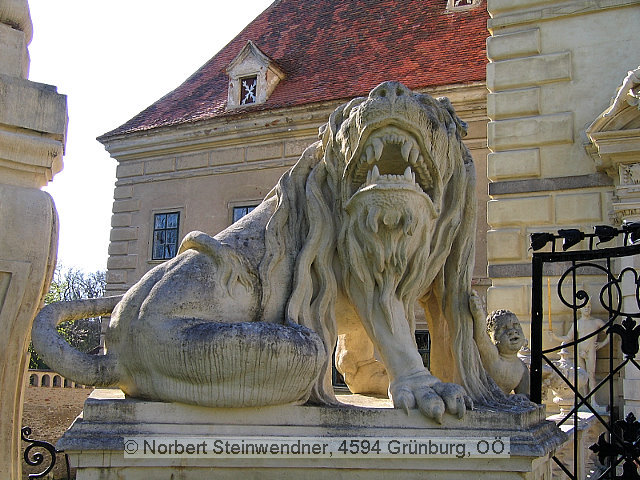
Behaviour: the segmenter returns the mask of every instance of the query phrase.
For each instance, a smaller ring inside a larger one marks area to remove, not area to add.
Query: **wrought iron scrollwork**
[[[29,443],[24,451],[24,459],[25,463],[31,466],[38,466],[43,464],[45,460],[45,455],[41,452],[32,450],[38,448],[46,450],[50,457],[50,464],[42,472],[29,474],[28,477],[34,479],[43,477],[52,471],[56,463],[56,453],[63,453],[63,451],[58,450],[51,444],[45,441],[28,438],[32,433],[31,427],[26,426],[21,429],[21,440]],[[68,460],[65,456],[67,471],[67,478],[71,477],[70,476]]]
[[[610,327],[607,333],[611,332],[620,336],[621,340],[621,349],[625,356],[633,359],[638,352],[639,348],[640,326],[636,326],[636,322],[629,316],[623,320],[621,324],[615,324]]]
[[[542,403],[543,363],[546,372],[552,371],[561,386],[569,389],[573,394],[572,407],[559,417],[559,425],[569,422],[579,425],[578,410],[590,412],[600,426],[607,430],[591,448],[605,468],[597,474],[597,478],[640,480],[640,424],[632,414],[620,421],[614,386],[620,373],[629,366],[640,370],[640,362],[637,358],[640,348],[640,272],[630,267],[623,268],[613,260],[640,256],[640,241],[632,245],[627,242],[640,240],[640,222],[617,229],[613,227],[599,226],[590,234],[567,230],[559,231],[558,235],[543,232],[532,237],[533,257],[532,261],[531,398],[538,403]],[[572,338],[568,337],[562,344],[545,349],[542,344],[544,323],[543,300],[543,276],[558,276],[557,297],[569,310],[564,316],[573,315]],[[580,383],[579,368],[574,368],[573,375],[566,375],[554,363],[553,356],[563,349],[572,349],[573,363],[578,366],[587,360],[580,359],[580,345],[598,345],[598,338],[606,334],[608,346],[608,370],[601,380],[589,379],[588,383]],[[579,326],[581,315],[579,311],[591,303],[599,310],[604,310],[608,315],[597,324],[592,323],[581,332]],[[565,465],[559,458],[552,457],[568,478],[578,480],[578,440],[574,437],[574,466]],[[624,235],[623,247],[596,249],[595,241],[604,242],[609,241],[619,235]],[[589,240],[589,250],[565,251],[583,240]],[[608,398],[606,410],[595,402],[595,394]],[[563,239],[563,252],[557,252],[555,242]],[[536,252],[551,242],[551,252]],[[581,282],[589,283],[587,288],[582,287]]]
[[[640,458],[640,425],[633,413],[629,413],[624,420],[619,420],[614,423],[614,428],[618,429],[623,434],[619,436],[611,436],[611,442],[607,440],[607,433],[602,433],[599,437],[597,443],[588,448],[598,455],[599,462],[604,464],[607,459],[615,459],[614,466],[623,462],[623,472],[621,476],[614,476],[615,479],[623,479],[640,480],[637,464]]]

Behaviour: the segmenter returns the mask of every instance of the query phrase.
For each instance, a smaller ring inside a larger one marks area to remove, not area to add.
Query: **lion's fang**
[[[377,165],[374,165],[372,170],[371,173],[372,173],[371,177],[371,181],[372,183],[376,181],[380,178],[380,173],[378,168]]]
[[[412,143],[409,141],[405,141],[405,142],[402,146],[401,150],[402,156],[405,161],[408,161],[410,152],[412,151]]]
[[[384,146],[383,142],[379,138],[375,138],[372,142],[373,147],[375,151],[375,157],[376,161],[379,160],[382,154]]]
[[[411,170],[412,169],[408,166],[405,170],[404,173],[404,177],[407,181],[414,182],[415,182],[415,176]]]
[[[375,153],[374,148],[370,145],[368,145],[366,149],[366,153],[367,163],[372,163],[375,159]]]

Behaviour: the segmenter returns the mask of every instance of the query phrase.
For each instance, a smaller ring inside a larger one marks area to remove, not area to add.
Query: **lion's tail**
[[[122,297],[110,297],[51,303],[44,307],[35,318],[32,330],[32,340],[34,348],[47,364],[56,372],[81,384],[106,387],[116,385],[118,381],[117,363],[114,355],[89,355],[74,348],[57,332],[56,327],[60,322],[110,314]]]

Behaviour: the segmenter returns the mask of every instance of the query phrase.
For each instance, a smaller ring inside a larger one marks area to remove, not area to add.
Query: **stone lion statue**
[[[54,370],[82,384],[118,387],[132,397],[224,407],[310,402],[337,404],[331,383],[332,354],[337,344],[336,362],[354,391],[387,391],[396,408],[419,409],[427,416],[440,421],[445,411],[461,417],[473,403],[501,402],[504,397],[483,369],[473,335],[473,320],[469,305],[475,231],[475,174],[471,156],[461,140],[467,125],[458,118],[448,99],[415,93],[396,82],[386,82],[373,89],[368,97],[357,98],[334,110],[320,135],[254,211],[214,237],[198,231],[185,236],[177,256],[151,270],[122,297],[47,305],[36,319],[33,330],[34,347]],[[90,357],[75,350],[56,334],[55,325],[63,320],[112,313],[106,338],[108,354]],[[414,339],[415,305],[424,307],[432,339],[431,372],[424,367]]]

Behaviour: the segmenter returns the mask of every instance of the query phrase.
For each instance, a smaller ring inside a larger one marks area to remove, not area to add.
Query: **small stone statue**
[[[594,335],[589,338],[582,341],[578,344],[578,366],[584,369],[588,375],[588,386],[589,390],[594,389],[597,384],[595,375],[596,369],[596,351],[608,344],[609,338],[607,335],[602,342],[598,342],[598,335]],[[591,303],[590,301],[580,310],[581,315],[577,322],[577,326],[578,330],[577,337],[580,338],[588,336],[604,326],[607,323],[598,318],[591,317]],[[574,341],[574,327],[573,323],[565,336],[560,336],[553,334],[554,338],[563,343],[569,343]]]
[[[474,296],[471,302],[474,319],[474,338],[478,347],[481,359],[485,368],[496,383],[505,393],[512,393],[529,395],[529,372],[525,364],[517,355],[521,348],[528,344],[516,314],[508,310],[497,310],[488,315],[485,322],[484,316],[480,314],[482,306],[473,304],[481,302],[478,296]]]
[[[560,408],[560,415],[567,415],[573,407],[575,403],[575,395],[573,391],[570,387],[555,371],[551,371],[551,373],[548,377],[547,384],[553,395],[552,401]],[[587,374],[583,368],[575,366],[572,360],[572,356],[568,350],[563,348],[559,353],[561,359],[553,362],[554,364],[567,379],[575,379],[576,370],[577,368],[578,389],[582,390],[588,380]],[[593,397],[590,404],[594,405]]]

